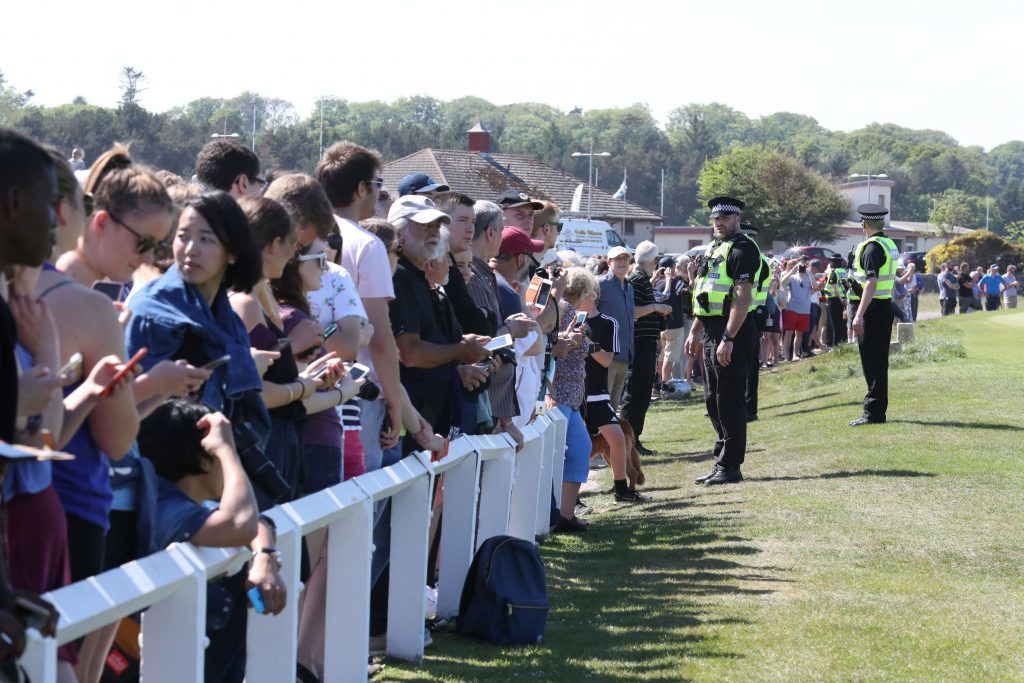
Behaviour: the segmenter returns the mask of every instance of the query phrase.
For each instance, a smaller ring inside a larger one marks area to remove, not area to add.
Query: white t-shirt
[[[329,261],[328,269],[322,273],[320,289],[308,293],[307,298],[313,318],[324,328],[334,322],[350,316],[357,316],[367,320],[366,313],[355,284],[345,268]]]
[[[1007,298],[1016,298],[1018,293],[1017,281],[1015,275],[1003,274],[1002,279],[1005,288],[1002,294]]]
[[[352,221],[334,216],[342,238],[342,266],[350,275],[360,299],[382,298],[388,301],[394,299],[394,290],[389,259],[384,244],[379,238]],[[372,363],[368,347],[362,347],[357,354],[357,361],[373,369]],[[376,382],[376,373],[370,373],[370,380]]]

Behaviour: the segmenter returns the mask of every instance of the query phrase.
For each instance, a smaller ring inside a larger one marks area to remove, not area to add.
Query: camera
[[[380,396],[380,391],[379,386],[368,380],[358,389],[357,397],[361,399],[370,401],[375,400]]]
[[[807,265],[804,263],[800,263],[798,267],[798,272],[801,273],[805,273],[807,269]]]
[[[494,356],[500,359],[504,364],[516,365],[516,358],[514,348],[499,348],[493,352]]]

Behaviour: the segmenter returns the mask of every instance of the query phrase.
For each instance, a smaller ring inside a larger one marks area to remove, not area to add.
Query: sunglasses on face
[[[83,192],[83,208],[86,216],[92,215],[94,209],[95,203],[93,194],[90,192]]]
[[[323,271],[327,269],[327,258],[325,252],[318,252],[320,253],[301,255],[297,256],[296,260],[301,263],[301,262],[314,260],[318,261],[319,268]]]
[[[106,209],[107,213],[113,221],[120,225],[131,233],[136,238],[136,252],[139,256],[151,252],[156,252],[163,247],[166,251],[167,245],[151,236],[145,236],[133,228],[108,209]]]

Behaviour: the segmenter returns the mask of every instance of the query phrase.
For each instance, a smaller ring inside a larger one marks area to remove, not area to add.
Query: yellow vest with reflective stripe
[[[752,302],[749,311],[753,311],[766,305],[768,292],[770,283],[770,274],[762,281],[763,272],[767,270],[770,273],[771,264],[767,257],[761,254],[758,246],[760,258],[760,265],[754,277],[752,293]]]
[[[755,242],[745,235],[740,235],[716,246],[714,242],[706,248],[705,257],[708,262],[705,275],[696,277],[693,289],[693,308],[695,316],[710,317],[725,315],[725,298],[733,293],[734,280],[727,273],[727,258],[735,241],[739,239],[746,239],[756,246],[760,257],[760,251]],[[697,298],[703,293],[708,294],[708,308],[703,307]],[[762,269],[766,266],[760,259],[758,269],[755,274],[755,287]],[[747,312],[755,309],[756,305],[752,303]],[[753,293],[757,293],[756,288]]]
[[[829,284],[828,283],[826,288],[827,296],[831,298],[841,298],[843,295],[842,288],[839,282],[847,276],[847,271],[843,268],[837,268],[832,270],[827,280],[834,280],[836,281]]]
[[[886,257],[885,262],[879,271],[877,281],[877,287],[874,295],[875,299],[891,299],[895,280],[899,250],[895,243],[889,238],[881,234],[876,234],[856,246],[853,267],[853,278],[863,287],[867,281],[867,274],[861,261],[863,252],[868,243],[874,242],[882,248]],[[855,301],[860,300],[860,296],[850,290],[849,299]]]

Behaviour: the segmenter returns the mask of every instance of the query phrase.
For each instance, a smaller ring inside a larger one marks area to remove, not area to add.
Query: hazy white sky
[[[148,84],[140,103],[157,112],[202,96],[233,96],[247,89],[291,101],[305,117],[321,93],[357,101],[423,94],[446,100],[472,94],[499,104],[536,100],[564,109],[614,107],[644,101],[662,122],[674,107],[693,102],[721,101],[753,117],[780,111],[808,114],[830,129],[852,130],[876,121],[945,131],[966,145],[992,146],[1024,137],[1019,69],[1024,62],[1024,6],[1002,0],[963,2],[740,0],[732,2],[569,0],[441,0],[356,0],[224,3],[217,0],[160,2],[105,0],[94,2],[9,0],[0,16],[0,68],[12,86],[36,91],[36,102],[52,106],[82,94],[90,103],[113,105],[119,97],[118,72],[126,64],[144,71]]]

